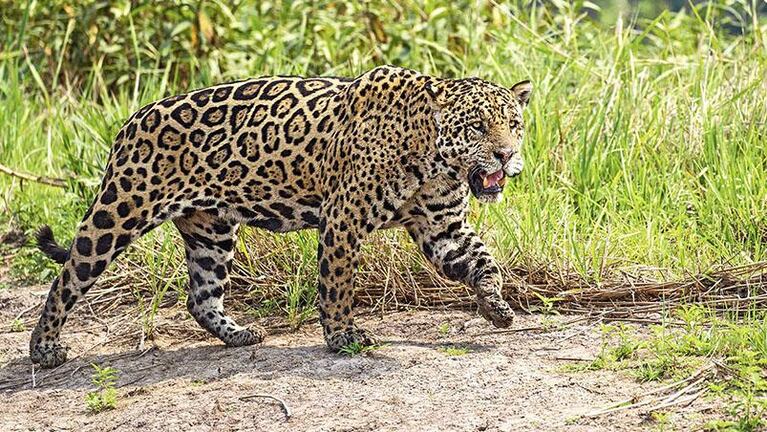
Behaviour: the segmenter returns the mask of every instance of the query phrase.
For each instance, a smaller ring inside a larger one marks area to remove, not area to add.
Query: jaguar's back
[[[203,206],[232,209],[251,224],[281,231],[293,230],[316,224],[316,210],[318,206],[317,174],[340,111],[340,95],[351,80],[339,78],[264,77],[241,82],[220,85],[165,99],[145,106],[132,116],[117,135],[104,180],[104,189],[121,194],[130,193],[155,203],[158,211],[139,216],[146,220],[167,218],[163,210],[175,204],[183,208],[186,203],[196,208]]]

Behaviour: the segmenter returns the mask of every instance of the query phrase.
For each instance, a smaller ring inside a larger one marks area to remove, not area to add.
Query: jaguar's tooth
[[[498,185],[503,187],[505,185],[506,181],[506,177],[504,175],[497,183]]]
[[[484,188],[488,188],[490,184],[490,183],[487,177],[483,177],[483,186]]]

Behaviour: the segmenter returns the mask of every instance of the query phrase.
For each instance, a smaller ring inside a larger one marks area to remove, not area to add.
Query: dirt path
[[[378,334],[387,345],[380,350],[350,358],[326,351],[318,324],[306,324],[300,331],[272,335],[259,347],[227,348],[199,331],[181,308],[164,309],[158,337],[143,351],[136,350],[140,332],[135,318],[109,322],[90,319],[87,304],[80,307],[67,325],[64,342],[70,346],[70,361],[54,371],[36,371],[36,388],[31,387],[32,367],[26,355],[29,331],[9,332],[9,324],[18,313],[30,308],[28,323],[32,323],[46,287],[0,290],[0,398],[0,431],[61,430],[223,431],[227,430],[272,431],[474,430],[483,431],[546,430],[589,431],[642,430],[655,427],[638,413],[622,413],[595,420],[578,418],[589,411],[647,390],[628,376],[613,372],[565,373],[563,358],[593,358],[600,344],[596,327],[583,323],[552,332],[532,330],[501,334],[480,335],[493,329],[470,312],[396,312],[380,317],[364,316],[361,323]],[[87,413],[84,395],[95,387],[90,383],[91,363],[113,366],[120,371],[117,409],[96,414]],[[267,399],[238,400],[251,394],[270,394],[285,400],[293,415],[288,420],[277,402]],[[514,328],[539,327],[545,317],[520,315]],[[452,357],[443,350],[448,346],[466,347],[470,352]]]

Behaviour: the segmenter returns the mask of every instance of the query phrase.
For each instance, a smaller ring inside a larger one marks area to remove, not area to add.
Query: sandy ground
[[[69,361],[53,371],[35,371],[35,384],[32,388],[32,366],[27,356],[28,336],[47,289],[43,286],[0,289],[0,431],[56,430],[227,431],[390,431],[515,431],[519,430],[580,431],[656,430],[658,426],[641,413],[633,411],[592,419],[580,417],[596,409],[652,389],[653,385],[641,385],[626,374],[611,372],[564,372],[564,365],[573,363],[572,358],[592,358],[599,350],[600,341],[597,326],[584,322],[554,331],[531,330],[552,319],[534,315],[519,315],[514,327],[519,331],[482,335],[495,329],[473,313],[458,311],[394,312],[382,316],[362,315],[360,322],[378,335],[386,345],[377,351],[351,358],[327,351],[318,324],[310,322],[297,331],[273,332],[261,346],[227,348],[201,331],[181,307],[163,308],[156,337],[141,346],[140,329],[135,313],[113,311],[110,317],[94,318],[87,303],[79,306],[65,328],[64,343],[70,347]],[[119,369],[117,409],[96,414],[88,413],[85,402],[86,392],[93,390],[91,362]],[[686,430],[685,424],[700,424],[694,414],[681,411],[673,418],[677,430]],[[252,394],[268,394],[283,399],[292,413],[287,419],[279,402],[266,398],[239,399]],[[22,311],[28,328],[21,332],[10,332],[10,323]],[[446,346],[465,346],[470,353],[451,357],[444,352]],[[450,326],[446,335],[438,330],[443,322]],[[574,317],[556,317],[566,322]]]

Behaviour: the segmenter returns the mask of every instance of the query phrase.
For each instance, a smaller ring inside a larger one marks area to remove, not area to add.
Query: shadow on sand
[[[76,356],[59,367],[49,370],[35,368],[33,385],[33,365],[27,356],[19,356],[0,368],[0,392],[7,395],[31,389],[40,390],[93,388],[91,364],[107,365],[116,368],[119,372],[118,387],[151,385],[180,378],[203,382],[210,382],[241,374],[267,379],[287,375],[297,375],[317,380],[340,379],[353,381],[374,378],[412,366],[386,355],[386,350],[401,347],[417,347],[436,350],[452,344],[404,340],[382,340],[384,348],[353,357],[330,352],[324,344],[293,346],[273,346],[268,344],[246,347],[228,348],[222,345],[198,345],[166,350],[154,348],[142,351],[128,351],[117,353]],[[469,344],[460,344],[473,352],[482,352],[493,349],[495,345]]]

